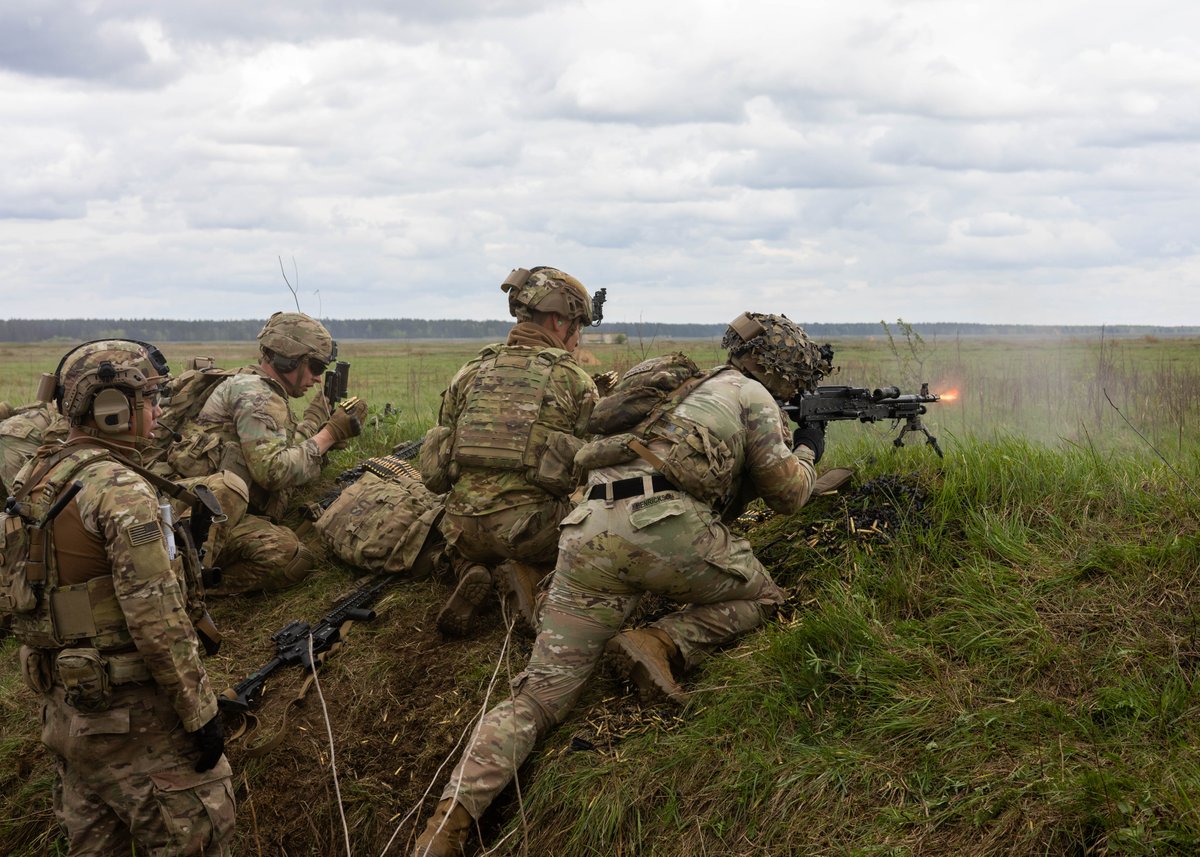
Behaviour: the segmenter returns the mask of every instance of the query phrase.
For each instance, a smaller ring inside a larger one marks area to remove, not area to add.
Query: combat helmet
[[[271,315],[257,336],[261,352],[279,373],[288,373],[298,367],[302,361],[310,359],[325,365],[332,363],[337,358],[337,345],[326,328],[319,322],[304,313],[279,311]]]
[[[515,268],[502,284],[500,289],[507,293],[510,314],[519,321],[531,321],[533,311],[555,313],[569,320],[577,320],[583,325],[591,325],[593,321],[593,301],[587,290],[579,280],[555,268],[540,266],[532,269]]]
[[[802,328],[783,315],[744,312],[731,322],[722,340],[722,346],[728,350],[730,364],[761,383],[778,399],[789,399],[803,391],[814,391],[821,379],[832,372],[832,350],[827,346],[819,346],[810,339]]]
[[[99,430],[105,433],[118,434],[131,432],[131,415],[140,421],[145,397],[158,394],[170,377],[167,362],[158,348],[145,342],[121,339],[105,339],[86,342],[64,354],[53,376],[46,376],[48,391],[60,412],[72,426],[81,426],[89,415],[93,417]]]

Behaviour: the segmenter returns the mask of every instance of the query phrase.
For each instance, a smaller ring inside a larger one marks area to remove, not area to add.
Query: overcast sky
[[[500,283],[514,266],[554,265],[607,292],[610,319],[723,323],[743,310],[783,312],[800,321],[919,321],[1200,324],[1200,5],[1189,0],[848,0],[605,0],[545,3],[534,0],[212,0],[171,2],[3,0],[0,20],[0,317],[254,318],[295,306],[278,267],[282,256],[304,311],[327,317],[504,318]]]

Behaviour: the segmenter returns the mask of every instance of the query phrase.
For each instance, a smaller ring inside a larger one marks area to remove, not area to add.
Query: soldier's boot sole
[[[437,616],[436,625],[443,635],[454,637],[462,637],[467,635],[475,628],[475,620],[487,599],[492,587],[491,575],[485,567],[478,565],[473,565],[466,570],[460,578],[453,593]]]
[[[612,656],[619,674],[636,688],[642,703],[670,702],[679,705],[687,701],[688,695],[675,680],[670,663],[672,644],[663,644],[656,634],[662,634],[665,638],[665,632],[638,629],[619,633],[608,641],[606,651]]]

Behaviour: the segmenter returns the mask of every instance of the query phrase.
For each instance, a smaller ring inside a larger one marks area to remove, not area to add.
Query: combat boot
[[[540,618],[541,596],[540,583],[544,576],[543,571],[533,566],[510,560],[497,567],[498,584],[504,587],[507,595],[506,600],[511,612],[515,614],[522,629],[536,634]]]
[[[653,626],[621,632],[609,640],[605,650],[614,656],[620,675],[637,687],[641,700],[647,703],[665,701],[681,704],[686,701],[687,695],[675,680],[671,664],[679,655],[677,647],[666,632]]]
[[[434,813],[428,821],[425,829],[415,844],[411,857],[461,857],[464,853],[465,841],[474,821],[463,805],[451,798],[441,800]]]
[[[444,636],[458,637],[466,636],[473,630],[476,618],[484,605],[492,588],[491,574],[486,567],[477,564],[468,566],[460,577],[454,591],[437,616],[436,624]]]

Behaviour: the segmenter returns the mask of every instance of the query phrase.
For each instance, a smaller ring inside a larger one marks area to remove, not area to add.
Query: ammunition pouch
[[[54,682],[53,664],[45,652],[39,649],[23,645],[19,649],[19,658],[22,677],[28,687],[37,694],[45,695],[50,692]]]
[[[68,648],[60,651],[55,659],[54,671],[58,680],[64,686],[66,702],[78,711],[87,712],[97,712],[107,710],[111,699],[111,684],[106,661],[96,648]]]

